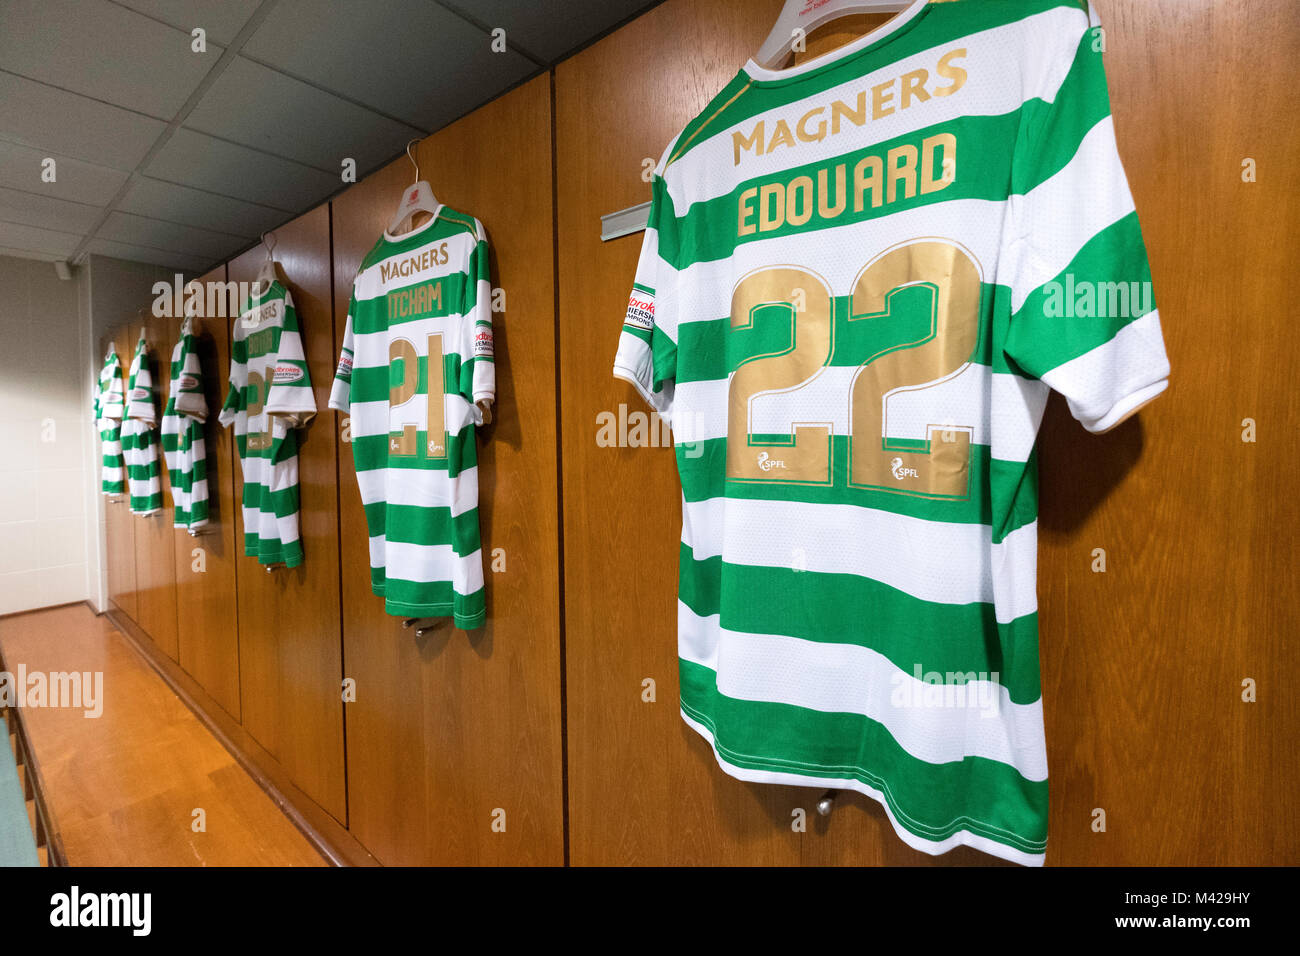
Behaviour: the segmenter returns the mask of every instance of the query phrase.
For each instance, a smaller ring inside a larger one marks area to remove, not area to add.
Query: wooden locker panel
[[[1296,351],[1278,347],[1290,309],[1283,282],[1298,214],[1286,166],[1300,147],[1295,105],[1282,82],[1261,85],[1231,65],[1247,58],[1270,77],[1300,52],[1300,27],[1286,3],[1207,2],[1095,0],[1107,32],[1107,60],[1118,138],[1148,245],[1173,373],[1171,390],[1135,419],[1105,437],[1087,434],[1054,397],[1042,426],[1039,597],[1044,700],[1052,791],[1049,864],[1227,864],[1294,860],[1298,836],[1277,822],[1296,818],[1295,787],[1300,758],[1279,729],[1297,725],[1296,699],[1283,691],[1243,704],[1242,680],[1285,683],[1287,639],[1300,630],[1295,602],[1297,463],[1289,451],[1297,419]],[[965,848],[934,859],[903,846],[873,800],[842,794],[830,819],[811,818],[807,836],[794,845],[770,832],[788,826],[789,806],[813,807],[817,792],[751,788],[723,775],[693,731],[673,727],[678,478],[666,448],[597,449],[588,430],[598,411],[645,408],[631,388],[607,380],[640,238],[598,244],[594,217],[649,198],[635,174],[758,47],[781,5],[672,0],[556,68],[565,557],[572,858],[574,862],[795,861],[812,864],[992,864],[996,859]],[[646,675],[659,679],[659,702],[647,717],[624,689]],[[1259,442],[1242,442],[1246,418],[1259,423]],[[617,590],[604,585],[610,565],[623,569]],[[1107,810],[1107,832],[1092,830],[1096,808]],[[1242,182],[1248,159],[1258,165],[1258,184]],[[1097,547],[1108,554],[1105,574],[1092,570]],[[1198,41],[1208,21],[1215,29],[1213,50]],[[635,512],[618,508],[635,494]]]
[[[293,782],[336,819],[346,823],[339,587],[339,555],[336,436],[326,404],[336,363],[331,296],[329,207],[325,204],[275,230],[275,256],[296,308],[318,413],[299,434],[300,530],[305,557],[299,568],[264,571],[255,558],[243,555],[243,518],[236,506],[237,588],[241,716],[244,726],[283,766]],[[251,283],[267,254],[260,245],[227,264],[230,281]],[[234,502],[242,501],[243,471],[235,468]]]
[[[1052,780],[1048,863],[1114,865],[1282,865],[1300,858],[1297,794],[1300,759],[1290,732],[1300,720],[1296,696],[1282,689],[1294,673],[1300,484],[1294,437],[1300,420],[1300,357],[1292,344],[1290,276],[1300,219],[1291,167],[1300,151],[1300,108],[1283,76],[1300,55],[1300,19],[1290,1],[1095,0],[1107,38],[1106,62],[1117,138],[1143,229],[1172,372],[1169,390],[1132,420],[1105,436],[1088,435],[1055,396],[1041,431],[1039,596],[1044,702]],[[1243,680],[1258,682],[1258,703],[1243,703]],[[1258,442],[1242,442],[1246,418],[1258,425]],[[1106,810],[1106,833],[1092,831],[1097,808]],[[1096,548],[1105,551],[1105,573],[1093,571]],[[1257,167],[1257,182],[1244,182],[1247,160]]]
[[[598,416],[649,413],[635,389],[612,376],[613,361],[641,246],[642,234],[601,242],[600,216],[650,199],[650,185],[642,177],[645,160],[655,164],[673,136],[725,85],[766,35],[781,8],[781,0],[668,1],[556,67],[556,139],[564,503],[564,550],[571,862],[577,865],[640,864],[797,864],[801,842],[791,827],[793,808],[810,805],[804,790],[746,784],[722,773],[704,739],[684,724],[678,712],[676,597],[681,518],[679,481],[671,447],[602,447],[597,443]],[[643,680],[656,682],[656,703],[642,702]]]
[[[350,446],[340,446],[339,485],[343,547],[342,576],[346,674],[357,681],[358,699],[347,708],[350,831],[383,862],[391,864],[558,864],[563,861],[558,554],[556,487],[554,329],[549,78],[541,76],[421,142],[417,156],[440,201],[483,221],[492,249],[492,283],[506,294],[507,309],[494,315],[498,399],[493,424],[479,430],[479,506],[487,599],[487,626],[478,632],[455,631],[447,620],[422,640],[385,614],[382,599],[371,594],[366,529]],[[405,157],[344,192],[334,203],[336,344],[341,345],[351,288],[358,265],[389,223],[415,171]],[[506,813],[506,832],[491,832],[492,814],[498,807]],[[493,573],[493,553],[498,548],[506,563],[505,573]]]
[[[106,563],[107,587],[109,600],[131,619],[136,620],[138,615],[136,588],[135,541],[136,522],[129,508],[129,498],[125,488],[123,493],[105,500]],[[122,389],[125,394],[134,346],[134,340],[128,345],[129,329],[123,324],[115,328],[110,337],[121,366]],[[101,359],[108,346],[106,341],[101,350]],[[126,480],[125,467],[122,480]]]
[[[135,533],[138,615],[135,620],[169,658],[177,659],[177,624],[175,540],[172,527],[174,514],[166,465],[161,446],[161,416],[165,405],[169,375],[170,355],[176,336],[176,324],[174,318],[154,316],[147,308],[144,315],[128,322],[134,348],[142,322],[146,333],[147,355],[152,377],[155,411],[157,416],[154,433],[162,494],[162,509],[156,514],[135,518]]]
[[[105,509],[106,556],[108,596],[111,602],[134,620],[138,612],[135,597],[134,528],[125,494],[106,500]]]
[[[214,309],[212,316],[206,313],[208,283],[225,283],[226,271],[224,264],[196,280],[205,289],[203,314],[194,317],[194,334],[205,386],[208,416],[204,431],[209,497],[209,525],[194,537],[185,529],[175,529],[179,663],[235,720],[240,718],[238,619],[236,592],[237,540],[235,535],[234,472],[239,466],[234,451],[232,430],[221,427],[218,418],[229,384],[230,341],[228,319],[224,311]]]

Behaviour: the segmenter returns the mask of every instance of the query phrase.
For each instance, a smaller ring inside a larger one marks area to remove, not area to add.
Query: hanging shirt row
[[[479,528],[475,427],[488,421],[495,385],[487,237],[479,220],[439,204],[422,180],[404,201],[398,220],[427,216],[420,225],[397,233],[397,222],[379,238],[358,269],[328,405],[350,417],[350,440],[369,532],[371,586],[391,615],[452,618],[459,628],[480,627],[486,618]],[[243,477],[241,504],[244,554],[267,566],[300,567],[305,559],[299,526],[299,444],[317,409],[293,296],[269,259],[233,324],[229,387],[217,420],[234,431]],[[209,412],[193,319],[184,319],[171,359],[169,390],[160,430],[157,422],[147,342],[142,328],[124,396],[118,357],[110,345],[101,370],[93,411],[103,448],[101,491],[106,495],[128,494],[132,513],[145,516],[160,512],[162,500],[158,446],[163,449],[174,508],[174,526],[196,534],[209,523],[205,427]]]

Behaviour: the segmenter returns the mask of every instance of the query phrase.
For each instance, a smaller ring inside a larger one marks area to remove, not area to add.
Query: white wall
[[[156,266],[93,255],[74,269],[72,280],[59,281],[51,263],[0,256],[0,615],[86,599],[100,612],[107,607],[104,497],[100,493],[100,443],[92,419],[94,394],[110,334],[125,322],[138,329],[140,308],[150,306],[155,281],[174,282],[173,273]],[[126,374],[132,355],[118,355]],[[168,383],[155,382],[161,400]]]
[[[80,292],[81,274],[68,281],[59,280],[51,263],[0,256],[0,614],[80,600],[89,595],[88,483],[93,470],[88,454],[87,432],[93,428],[85,381],[89,359]]]

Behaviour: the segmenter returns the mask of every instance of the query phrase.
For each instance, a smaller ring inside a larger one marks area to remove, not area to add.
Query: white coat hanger
[[[255,296],[264,295],[270,288],[273,282],[277,279],[276,266],[273,254],[275,243],[274,233],[269,231],[263,233],[261,237],[262,243],[267,252],[266,259],[260,268],[255,278],[252,291]],[[269,235],[272,241],[266,240]]]
[[[426,212],[432,217],[431,221],[437,218],[441,205],[434,195],[430,185],[427,181],[420,178],[419,164],[411,150],[412,146],[420,140],[414,139],[407,144],[406,152],[415,168],[415,182],[406,191],[394,217],[387,230],[388,234],[395,237],[408,230],[401,228],[404,222],[412,219],[417,212]]]
[[[890,13],[899,13],[918,2],[923,4],[927,0],[830,0],[819,5],[810,0],[786,0],[775,26],[754,57],[754,62],[765,68],[774,69],[788,56],[800,31],[806,36],[832,20],[852,15]]]

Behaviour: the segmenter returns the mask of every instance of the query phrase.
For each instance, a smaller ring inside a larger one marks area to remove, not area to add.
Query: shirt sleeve
[[[316,406],[294,306],[290,295],[286,289],[284,300],[284,317],[274,365],[268,382],[265,409],[268,415],[290,427],[302,427],[315,415]]]
[[[469,344],[468,354],[462,362],[460,372],[459,392],[470,404],[474,424],[483,424],[483,415],[478,403],[491,404],[495,399],[495,365],[491,305],[490,256],[486,233],[480,221],[476,220],[476,241],[470,256],[463,293],[462,311],[464,326],[464,341]]]
[[[130,378],[130,393],[127,398],[126,418],[144,422],[149,425],[156,424],[157,414],[154,403],[152,379],[148,354],[142,337],[133,359]]]
[[[115,359],[110,372],[110,379],[103,409],[104,417],[108,419],[121,420],[124,415],[124,387],[120,363]]]
[[[98,417],[102,420],[121,420],[124,412],[124,395],[120,364],[115,351],[111,350],[106,357],[105,366],[101,372],[100,393],[97,403]]]
[[[663,175],[673,148],[671,143],[655,172],[649,218],[615,358],[613,375],[633,384],[649,405],[670,423],[675,379],[677,345],[676,268],[664,255],[676,248],[676,217]]]
[[[349,304],[348,314],[346,319],[343,343],[328,402],[330,408],[343,412],[350,411],[350,396],[354,357],[353,316],[356,310],[356,299],[354,293]]]
[[[1152,290],[1148,258],[1129,185],[1118,153],[1101,53],[1100,26],[1095,14],[1079,10],[1069,29],[1047,39],[1036,66],[1026,72],[1028,90],[1014,159],[1008,247],[1003,252],[1007,276],[999,282],[1010,287],[1012,315],[1003,349],[1015,371],[1039,380],[1065,397],[1073,415],[1091,432],[1106,432],[1166,389],[1170,370]]]
[[[180,359],[180,366],[171,384],[171,391],[176,411],[201,422],[206,421],[208,411],[201,365],[195,346],[195,341],[189,319],[186,319],[181,333],[182,353]]]
[[[239,341],[232,341],[229,386],[218,420],[222,427],[229,427],[237,420],[238,414],[242,409],[247,381],[247,364],[239,358],[240,345]]]

